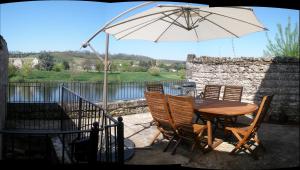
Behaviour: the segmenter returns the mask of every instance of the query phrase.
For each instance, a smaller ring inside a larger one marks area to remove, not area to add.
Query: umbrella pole
[[[104,62],[104,75],[103,90],[103,108],[105,113],[107,113],[107,100],[108,96],[107,92],[108,90],[107,83],[107,79],[108,63],[108,58],[109,42],[109,35],[110,34],[106,33],[106,48]]]

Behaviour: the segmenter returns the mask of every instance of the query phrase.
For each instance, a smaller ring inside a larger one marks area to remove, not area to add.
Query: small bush
[[[13,64],[9,64],[8,67],[8,76],[9,78],[13,77],[17,75],[17,70],[18,72],[17,66],[16,68]]]
[[[61,63],[57,63],[59,64],[55,64],[52,69],[53,69],[53,71],[59,72],[63,70],[64,70],[64,65]]]
[[[159,76],[160,74],[160,69],[157,67],[152,67],[148,69],[148,73],[153,76]]]
[[[186,75],[185,69],[180,69],[177,74],[179,76],[180,76],[181,79],[184,79]]]

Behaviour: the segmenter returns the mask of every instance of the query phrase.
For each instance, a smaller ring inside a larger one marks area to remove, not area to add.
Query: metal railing
[[[48,142],[36,145],[35,143],[39,138],[48,139],[41,141],[54,140],[54,136],[58,137],[61,144],[59,154],[59,163],[64,163],[68,156],[71,162],[93,162],[97,161],[104,162],[111,162],[124,163],[124,126],[121,117],[117,120],[105,113],[101,107],[87,100],[66,87],[62,86],[58,93],[53,93],[61,95],[48,98],[43,98],[42,101],[36,101],[34,97],[30,97],[25,100],[15,100],[8,102],[8,113],[6,116],[6,126],[5,130],[1,130],[0,133],[3,137],[4,141],[4,158],[8,159],[12,159],[16,158],[21,147],[21,152],[24,158],[32,159],[38,158],[32,153],[37,150],[36,146],[42,146],[51,156],[51,152]],[[26,84],[24,88],[28,88],[35,91],[33,87],[40,89],[44,89],[39,86]],[[47,160],[50,156],[44,155],[42,160]],[[59,103],[48,99],[56,99],[59,98]],[[52,150],[58,147],[54,143]]]
[[[97,102],[102,101],[103,83],[102,81],[94,82],[66,82],[54,81],[52,82],[10,82],[8,89],[8,102],[12,103],[15,102],[27,102],[25,103],[31,102],[35,103],[42,102],[60,102],[61,92],[61,87],[62,83],[66,87],[70,89],[86,99],[93,102]],[[111,102],[119,100],[131,100],[144,98],[144,94],[145,88],[147,83],[159,83],[163,84],[165,93],[175,95],[180,94],[180,90],[173,87],[180,86],[187,81],[185,80],[166,80],[162,81],[114,81],[108,82],[108,101]]]

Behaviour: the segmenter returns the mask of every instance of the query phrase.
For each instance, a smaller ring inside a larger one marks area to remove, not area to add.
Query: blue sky
[[[120,13],[143,2],[131,2],[107,3],[83,1],[31,1],[27,2],[8,3],[0,5],[0,33],[7,40],[9,51],[37,52],[45,50],[52,51],[79,50],[82,42],[86,40],[107,22]],[[110,53],[122,53],[144,55],[157,59],[166,59],[185,60],[188,54],[195,54],[201,56],[248,57],[258,57],[262,56],[267,43],[266,32],[259,32],[233,39],[221,39],[198,42],[162,42],[156,43],[148,41],[134,40],[122,40],[118,41],[112,37],[110,39]],[[287,23],[288,19],[290,15],[292,24],[299,23],[299,10],[263,7],[253,7],[255,13],[258,19],[269,29],[268,34],[272,39],[277,31],[276,24],[281,23],[284,27]],[[104,53],[105,45],[105,37],[103,33],[95,38],[92,42],[93,46],[101,53]],[[140,9],[127,15],[131,15],[150,8],[158,4],[174,4],[171,2],[159,2]],[[235,56],[233,51],[234,45]]]

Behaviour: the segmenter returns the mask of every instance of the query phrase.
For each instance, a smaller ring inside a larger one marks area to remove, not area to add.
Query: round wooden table
[[[216,117],[233,116],[238,116],[248,114],[255,112],[258,108],[257,104],[253,104],[241,102],[226,101],[220,100],[197,100],[199,101],[195,101],[195,111],[208,117],[212,118]],[[211,119],[207,119],[207,126],[208,132],[207,130],[208,138],[208,147],[211,149],[215,148],[218,144],[215,146],[213,146],[212,134],[212,130]]]

